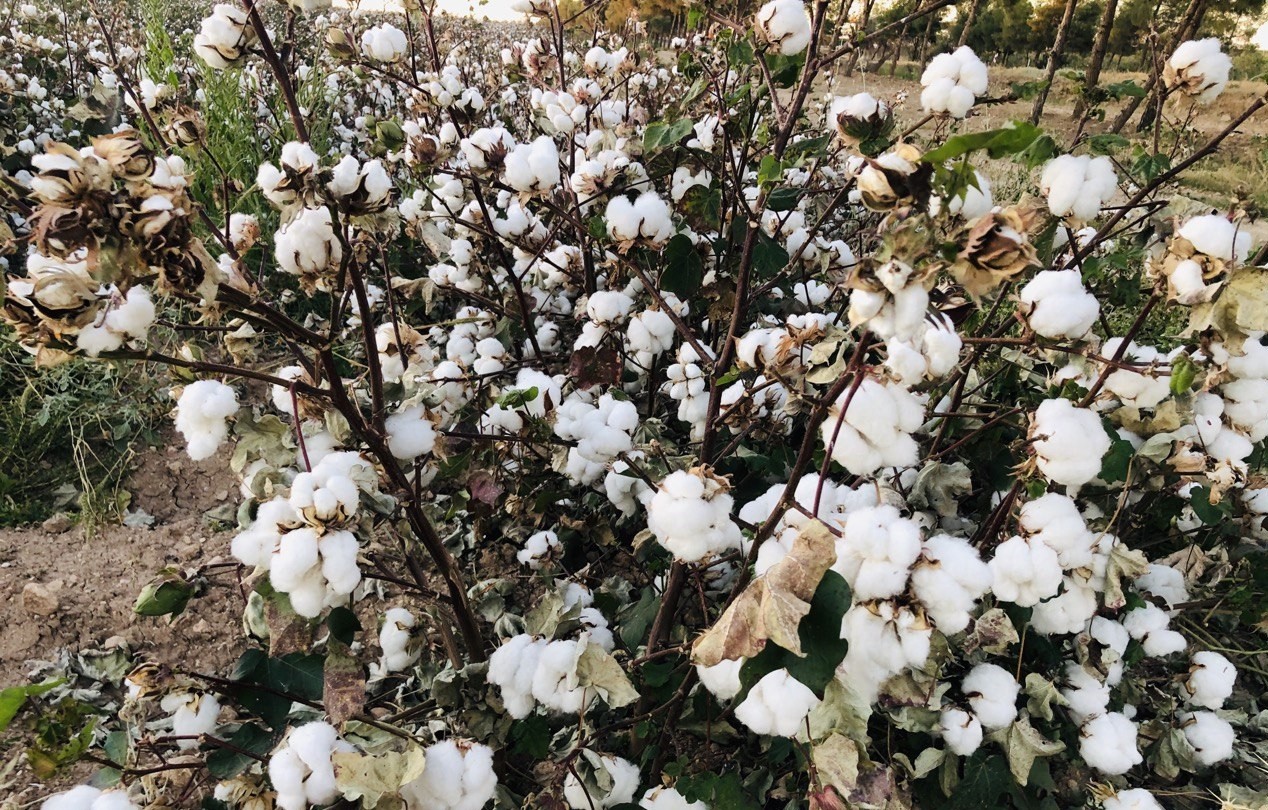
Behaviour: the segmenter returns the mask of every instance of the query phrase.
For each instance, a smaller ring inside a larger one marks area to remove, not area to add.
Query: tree
[[[1046,72],[1046,80],[1035,99],[1031,115],[1031,121],[1035,124],[1039,121],[1057,71],[1062,62],[1078,0],[1066,0],[1064,12],[1056,33],[1056,38],[1048,57],[1048,62]]]

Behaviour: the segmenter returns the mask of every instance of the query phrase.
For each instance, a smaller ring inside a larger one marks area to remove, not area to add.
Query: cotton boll
[[[522,564],[528,565],[530,569],[537,570],[542,566],[543,560],[551,555],[561,544],[556,532],[545,530],[534,533],[526,540],[523,548],[518,551],[516,555],[518,561]]]
[[[874,702],[884,681],[908,668],[925,666],[929,654],[933,627],[919,611],[887,601],[869,603],[857,602],[843,615],[841,637],[849,642],[847,654],[837,671],[837,677],[869,702]]]
[[[640,773],[637,765],[627,760],[610,755],[602,754],[600,758],[601,767],[606,771],[611,780],[611,787],[607,794],[602,796],[590,794],[575,774],[570,772],[565,779],[563,795],[565,800],[573,810],[602,810],[633,801],[634,794],[638,787]]]
[[[756,16],[755,24],[758,34],[785,56],[793,56],[805,50],[809,44],[811,37],[811,24],[804,2],[800,0],[772,0],[761,7]]]
[[[912,435],[923,423],[924,407],[921,401],[906,388],[898,384],[878,381],[868,376],[853,392],[843,393],[833,405],[820,428],[822,442],[830,448],[831,457],[854,475],[868,475],[883,467],[904,467],[916,464],[920,450]]]
[[[1038,539],[1015,536],[997,546],[993,559],[988,563],[991,574],[994,594],[1001,600],[1011,602],[1023,607],[1031,607],[1043,600],[1057,594],[1062,582],[1062,569],[1057,552]]]
[[[490,656],[487,677],[490,683],[499,687],[506,711],[515,719],[523,719],[532,713],[536,705],[532,692],[532,683],[542,651],[548,643],[544,640],[538,640],[526,634],[521,634],[506,641]]]
[[[894,506],[885,505],[853,512],[848,516],[841,541],[837,545],[837,560],[833,567],[850,584],[855,598],[861,600],[883,599],[898,595],[906,588],[909,570],[921,553],[920,528],[912,521],[902,517]]]
[[[1102,714],[1107,710],[1111,695],[1109,685],[1104,684],[1088,672],[1078,663],[1070,661],[1065,664],[1065,679],[1069,686],[1060,690],[1067,703],[1067,708],[1072,718],[1076,723],[1081,724],[1090,718]]]
[[[809,688],[792,677],[785,668],[768,673],[752,687],[745,699],[736,708],[735,717],[756,734],[789,737],[794,737],[804,730],[805,719],[811,710],[821,702]]]
[[[326,804],[339,797],[331,757],[337,751],[353,751],[352,746],[339,739],[336,729],[327,722],[311,722],[291,730],[283,746],[276,750],[268,762],[268,776],[277,791],[277,806],[283,810],[306,810],[312,805]]]
[[[1233,664],[1220,653],[1211,651],[1199,651],[1192,656],[1188,679],[1185,681],[1184,688],[1188,695],[1187,702],[1191,704],[1214,710],[1221,708],[1232,692],[1237,673]]]
[[[278,268],[283,272],[316,282],[328,270],[339,263],[342,257],[342,246],[334,233],[332,215],[328,208],[305,208],[275,232],[275,256]]]
[[[1041,190],[1048,200],[1049,208],[1053,215],[1064,219],[1071,224],[1081,224],[1096,217],[1102,206],[1110,200],[1117,191],[1117,178],[1111,161],[1105,156],[1095,157],[1067,155],[1057,157],[1045,164],[1040,183]]]
[[[653,244],[661,244],[669,240],[674,231],[669,205],[653,191],[646,191],[632,202],[623,195],[616,195],[609,200],[605,213],[609,237],[618,242],[627,245],[641,238]]]
[[[1098,538],[1088,528],[1075,502],[1067,496],[1057,493],[1047,493],[1041,497],[1023,504],[1018,517],[1019,528],[1029,536],[1039,540],[1057,552],[1061,567],[1067,570],[1091,565],[1093,561],[1093,550]]]
[[[1173,615],[1175,607],[1188,601],[1189,597],[1183,574],[1178,570],[1169,566],[1151,563],[1145,573],[1135,579],[1133,583],[1137,590],[1161,598],[1166,604]]]
[[[951,708],[943,711],[940,716],[938,729],[949,750],[958,756],[969,756],[979,748],[983,740],[983,729],[981,723],[977,717],[961,709]]]
[[[962,631],[967,627],[977,600],[991,588],[991,572],[989,566],[981,560],[976,549],[965,540],[945,534],[939,534],[927,539],[924,543],[920,558],[911,575],[913,593],[925,607],[928,616],[942,633],[949,636]]]
[[[1241,264],[1247,260],[1251,246],[1251,235],[1248,231],[1221,215],[1211,214],[1191,218],[1177,231],[1177,235],[1189,241],[1198,252],[1223,261]]]
[[[88,785],[81,785],[69,790],[51,796],[40,805],[40,810],[138,810],[138,806],[130,800],[126,792],[122,789],[104,791]]]
[[[1099,301],[1084,288],[1080,272],[1076,270],[1046,270],[1040,272],[1022,288],[1019,296],[1029,325],[1039,335],[1053,339],[1082,339],[1097,321],[1099,314]]]
[[[740,671],[746,659],[742,658],[733,660],[723,660],[712,666],[703,666],[697,665],[696,670],[702,685],[719,700],[729,700],[739,693],[742,686],[740,678]]]
[[[1020,686],[1010,672],[995,664],[984,663],[976,665],[961,682],[961,689],[967,698],[974,714],[986,730],[994,730],[1008,727],[1017,717],[1016,699],[1020,692]]]
[[[1031,619],[1031,626],[1036,632],[1046,636],[1078,633],[1084,629],[1098,609],[1097,592],[1073,577],[1065,577],[1061,594],[1034,606]]]
[[[1178,718],[1182,725],[1185,737],[1194,750],[1196,761],[1205,766],[1211,766],[1232,756],[1236,735],[1232,725],[1210,711],[1199,711],[1188,714],[1181,714]]]
[[[1163,806],[1146,790],[1138,788],[1120,791],[1113,796],[1104,800],[1103,805],[1103,810],[1164,810]]]
[[[200,380],[185,386],[178,400],[175,427],[186,439],[188,455],[196,462],[212,456],[228,436],[227,418],[237,413],[239,407],[236,393],[228,386],[214,380]]]
[[[1214,37],[1200,40],[1192,40],[1181,43],[1164,65],[1163,80],[1168,90],[1178,91],[1193,98],[1200,104],[1210,104],[1222,93],[1227,84],[1232,66],[1232,59],[1221,50],[1221,42]]]
[[[493,768],[493,750],[479,743],[444,740],[428,747],[425,752],[426,762],[423,772],[419,777],[401,787],[400,794],[409,810],[482,810],[494,796],[498,780]]]
[[[645,505],[653,496],[653,490],[643,479],[635,474],[630,464],[618,458],[604,477],[604,490],[610,502],[626,517],[631,517],[641,505]],[[643,457],[642,451],[632,451],[629,456],[637,461]]]
[[[726,490],[725,481],[703,471],[696,473],[678,470],[664,479],[648,504],[648,526],[659,543],[681,561],[696,562],[739,546],[742,536],[738,527],[730,518],[733,500]]]
[[[504,164],[504,179],[511,188],[524,194],[551,193],[560,183],[560,161],[558,149],[553,139],[549,136],[541,136],[529,144],[519,144],[507,154]]]
[[[702,801],[688,802],[686,798],[674,788],[664,787],[658,787],[646,791],[638,806],[644,810],[710,810],[709,805]]]
[[[1123,774],[1144,760],[1137,747],[1137,725],[1121,713],[1108,712],[1092,718],[1085,723],[1080,730],[1079,752],[1087,764],[1103,774],[1111,776]]]
[[[173,736],[189,738],[179,740],[178,746],[185,750],[197,748],[198,742],[197,737],[206,734],[210,734],[215,730],[220,709],[220,703],[214,694],[182,693],[174,693],[165,696],[161,702],[163,710],[172,713],[172,732]]]
[[[1183,651],[1187,647],[1187,643],[1182,635],[1169,629],[1169,617],[1163,610],[1151,604],[1130,610],[1123,616],[1122,623],[1133,639],[1140,641],[1147,655],[1153,657],[1161,657]]]
[[[388,448],[394,457],[401,459],[412,459],[432,452],[435,446],[436,434],[434,426],[427,416],[426,410],[421,406],[414,406],[391,415],[385,420]]]
[[[1102,427],[1099,416],[1095,412],[1077,407],[1067,399],[1051,399],[1041,403],[1034,415],[1031,427],[1031,435],[1039,469],[1049,479],[1069,487],[1078,487],[1092,480],[1100,473],[1103,457],[1110,449],[1110,439]]]
[[[390,64],[401,60],[408,54],[409,44],[405,33],[388,22],[369,29],[362,35],[361,45],[363,53],[373,60]]]
[[[419,650],[411,650],[411,632],[416,624],[416,619],[408,609],[394,606],[385,612],[383,624],[379,634],[379,642],[382,653],[382,669],[386,673],[403,671],[419,658]]]
[[[972,50],[966,46],[962,46],[953,52],[936,55],[927,66],[921,77],[921,106],[929,113],[947,113],[956,118],[964,118],[979,96],[986,92],[988,79],[986,67]]]

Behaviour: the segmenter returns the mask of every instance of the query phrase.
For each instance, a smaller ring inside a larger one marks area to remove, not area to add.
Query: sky
[[[512,11],[511,6],[512,0],[437,0],[437,8],[448,13],[463,16],[487,17],[496,20],[523,20],[523,14]],[[400,4],[394,0],[362,0],[359,5],[366,11],[389,9],[396,10],[400,8]],[[336,5],[348,7],[355,4],[349,0],[339,0]]]

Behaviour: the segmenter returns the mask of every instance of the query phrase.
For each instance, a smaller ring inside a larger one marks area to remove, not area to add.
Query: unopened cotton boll
[[[1013,536],[997,546],[994,556],[988,565],[991,573],[993,591],[998,599],[1014,603],[1022,607],[1030,607],[1057,594],[1062,582],[1062,568],[1056,551],[1038,539]]]
[[[1093,411],[1077,407],[1067,399],[1051,399],[1041,403],[1034,415],[1031,427],[1031,435],[1039,469],[1047,477],[1057,483],[1072,487],[1078,487],[1094,479],[1100,472],[1104,455],[1109,451],[1111,442],[1101,423],[1099,416]]]
[[[1085,336],[1096,322],[1099,315],[1099,302],[1084,286],[1081,275],[1077,270],[1042,270],[1022,288],[1019,296],[1027,322],[1036,333],[1044,337],[1054,339],[1079,339]]]
[[[374,60],[385,63],[392,63],[402,60],[408,53],[408,41],[405,33],[388,22],[369,29],[363,33],[361,41],[363,51],[365,55]]]
[[[696,473],[678,470],[665,478],[648,504],[648,527],[661,545],[672,553],[676,559],[688,562],[697,562],[739,546],[743,536],[730,516],[734,501],[726,489],[725,482],[704,471]]]
[[[951,708],[943,711],[940,716],[938,729],[949,750],[960,756],[970,756],[981,746],[984,734],[982,724],[976,716],[959,708]]]
[[[268,761],[268,776],[277,792],[277,806],[283,810],[308,810],[309,806],[327,804],[339,796],[331,757],[337,751],[353,751],[352,746],[339,739],[336,729],[328,723],[319,721],[292,728],[283,746],[276,750]]]
[[[810,43],[811,35],[811,24],[805,4],[800,0],[772,0],[761,7],[756,15],[755,26],[760,36],[785,56],[795,55],[805,50]]]
[[[409,610],[399,607],[389,608],[385,613],[383,624],[379,634],[379,642],[382,653],[382,668],[385,673],[397,672],[405,669],[419,658],[419,650],[411,650],[411,630],[415,627],[416,619]]]
[[[689,802],[682,794],[675,789],[668,787],[659,787],[648,790],[640,800],[639,807],[643,810],[710,810],[709,805],[702,801]]]
[[[412,406],[390,416],[385,420],[388,448],[394,457],[401,459],[412,459],[432,452],[435,446],[436,434],[433,423],[428,419],[426,411],[422,406]]]
[[[988,83],[987,68],[968,46],[962,46],[953,52],[938,54],[930,62],[921,76],[921,105],[924,110],[931,113],[945,113],[957,118],[964,118],[978,97],[986,92]]]
[[[1016,701],[1021,687],[1010,672],[995,664],[984,663],[976,665],[961,682],[961,689],[968,700],[973,713],[985,729],[994,730],[1008,727],[1017,717]]]
[[[200,380],[185,386],[178,400],[175,427],[187,441],[187,451],[191,459],[197,461],[211,457],[228,436],[227,419],[237,413],[239,407],[236,393],[228,386],[215,380]]]
[[[767,674],[753,686],[746,697],[735,709],[735,717],[756,734],[789,737],[794,737],[804,729],[805,719],[811,710],[821,702],[809,688],[791,676],[787,669],[778,669]]]
[[[564,799],[573,810],[604,810],[618,805],[632,802],[639,783],[639,767],[635,764],[620,757],[604,754],[599,756],[600,765],[607,773],[611,781],[611,786],[606,795],[595,795],[590,793],[574,773],[570,772],[564,781]]]
[[[445,740],[431,745],[425,750],[426,762],[423,772],[419,777],[401,787],[400,794],[409,810],[482,810],[494,796],[498,781],[493,766],[493,749],[479,743]]]
[[[1225,656],[1213,651],[1200,651],[1192,656],[1189,675],[1184,685],[1188,703],[1214,710],[1221,708],[1232,692],[1237,673],[1235,667]]]
[[[919,448],[912,435],[924,422],[924,405],[912,392],[900,384],[884,382],[868,377],[854,391],[843,393],[833,405],[820,428],[821,439],[830,450],[832,459],[854,475],[868,475],[884,467],[902,467],[914,465],[918,460]]]
[[[1095,218],[1103,205],[1111,199],[1117,190],[1117,177],[1110,159],[1104,156],[1095,157],[1067,155],[1057,157],[1045,164],[1040,183],[1041,192],[1047,197],[1049,208],[1053,215],[1075,224],[1081,224]]]
[[[1232,756],[1236,734],[1230,723],[1209,711],[1199,711],[1187,714],[1181,714],[1178,719],[1182,725],[1185,737],[1194,750],[1195,758],[1203,766],[1211,766]]]
[[[220,709],[220,704],[216,696],[211,694],[184,693],[166,695],[160,703],[163,710],[172,713],[172,734],[177,737],[187,738],[179,740],[178,744],[181,749],[192,749],[198,746],[198,737],[205,734],[210,734],[215,730]]]
[[[1232,59],[1222,51],[1221,44],[1216,37],[1199,40],[1192,40],[1181,43],[1164,65],[1163,78],[1165,86],[1170,90],[1181,92],[1193,98],[1200,104],[1210,104],[1221,94],[1227,85],[1232,65]]]
[[[967,627],[977,600],[990,589],[992,580],[991,569],[980,558],[976,549],[965,539],[939,533],[925,541],[918,561],[911,575],[912,591],[924,606],[928,616],[942,633],[949,636],[962,631]]]
[[[1108,712],[1091,718],[1080,729],[1079,752],[1087,764],[1103,774],[1113,776],[1123,774],[1144,760],[1137,747],[1137,725],[1120,712]]]
[[[1155,797],[1145,789],[1137,788],[1133,789],[1120,791],[1103,802],[1103,810],[1165,810]]]

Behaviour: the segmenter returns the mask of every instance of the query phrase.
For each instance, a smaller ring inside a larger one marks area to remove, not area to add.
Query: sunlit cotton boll
[[[1164,808],[1152,794],[1145,789],[1138,788],[1120,791],[1110,798],[1105,799],[1102,810],[1164,810]]]
[[[607,773],[611,781],[611,786],[606,795],[595,795],[590,793],[574,773],[570,772],[564,783],[564,798],[573,810],[604,810],[618,805],[632,802],[639,783],[639,769],[636,764],[622,758],[604,754],[600,756],[600,765]]]
[[[1191,660],[1190,673],[1184,687],[1188,695],[1187,702],[1212,710],[1221,708],[1232,692],[1237,673],[1235,667],[1225,656],[1213,651],[1202,651],[1194,654]]]
[[[961,46],[956,51],[936,55],[929,63],[921,77],[921,106],[929,113],[945,113],[957,118],[964,118],[979,96],[985,94],[988,84],[987,67],[968,46]]]
[[[1037,539],[1014,536],[997,546],[994,556],[988,565],[992,576],[992,588],[997,598],[1025,607],[1034,606],[1044,599],[1056,595],[1062,583],[1062,571],[1056,551]]]
[[[732,660],[723,660],[713,666],[705,666],[697,665],[696,669],[702,685],[719,700],[728,700],[736,696],[742,687],[740,676],[740,671],[746,659],[741,658]]]
[[[1163,74],[1164,83],[1169,90],[1178,91],[1193,98],[1200,104],[1210,104],[1221,94],[1227,85],[1232,65],[1232,59],[1223,52],[1219,39],[1213,37],[1200,40],[1192,40],[1181,43],[1165,64]]]
[[[1095,218],[1104,204],[1112,198],[1117,190],[1117,177],[1110,159],[1104,156],[1095,157],[1067,155],[1057,157],[1045,164],[1040,183],[1041,191],[1047,198],[1050,211],[1053,215],[1064,219],[1071,224],[1081,224]]]
[[[702,801],[689,802],[685,797],[674,788],[666,787],[657,787],[647,791],[640,801],[639,806],[643,810],[710,810],[709,805]]]
[[[182,738],[178,742],[179,747],[186,750],[196,748],[199,743],[198,736],[212,733],[217,725],[217,719],[221,708],[218,699],[213,694],[174,693],[165,696],[161,702],[161,708],[165,711],[172,713],[172,735]]]
[[[269,564],[270,581],[275,589],[288,595],[295,613],[308,618],[315,618],[326,608],[341,605],[361,581],[361,573],[357,560],[359,547],[355,535],[347,531],[329,531],[323,534],[312,528],[300,528],[283,534]]]
[[[1251,234],[1245,228],[1221,215],[1212,214],[1194,217],[1186,221],[1178,230],[1177,235],[1189,241],[1198,252],[1227,262],[1244,263],[1248,258],[1251,246]]]
[[[401,459],[412,459],[432,452],[436,439],[436,433],[433,423],[428,419],[426,411],[422,406],[412,406],[390,416],[385,420],[388,448],[394,457]]]
[[[1019,296],[1027,322],[1035,333],[1050,339],[1079,339],[1085,336],[1096,322],[1100,312],[1098,299],[1086,290],[1081,275],[1076,269],[1066,270],[1047,270],[1039,272],[1022,289]]]
[[[800,0],[772,0],[761,7],[756,15],[755,24],[759,35],[785,56],[795,55],[805,50],[810,43],[811,35],[811,25],[804,2]]]
[[[462,743],[444,739],[428,747],[425,752],[426,764],[423,773],[416,779],[402,786],[400,792],[409,810],[480,810],[493,798],[498,782],[493,766],[493,750],[487,746],[477,743]]]
[[[148,290],[140,286],[129,289],[125,300],[109,309],[99,324],[93,324],[81,330],[76,337],[78,347],[90,356],[97,356],[103,351],[113,351],[121,347],[125,341],[144,338],[155,320],[156,310]]]
[[[721,481],[705,473],[695,474],[679,469],[664,479],[648,505],[648,526],[660,544],[681,561],[696,562],[739,546],[742,538],[739,528],[730,518],[733,501]]]
[[[920,450],[912,435],[924,421],[924,407],[920,399],[902,385],[879,381],[868,377],[854,391],[841,394],[820,427],[821,439],[830,450],[832,459],[854,475],[868,475],[883,467],[904,467],[916,464]]]
[[[200,380],[185,386],[178,401],[175,425],[187,442],[187,451],[191,459],[196,461],[206,459],[213,455],[228,436],[227,419],[237,413],[239,407],[236,393],[229,386],[214,380]]]
[[[794,737],[804,729],[805,719],[811,710],[821,702],[809,688],[791,676],[787,669],[780,669],[768,673],[752,687],[745,699],[736,708],[735,717],[752,731],[758,734],[787,737]]]
[[[617,195],[610,199],[604,213],[609,235],[618,242],[631,243],[640,238],[656,244],[668,241],[673,235],[674,231],[669,205],[652,190],[641,194],[632,203],[625,195]]]
[[[214,70],[222,70],[240,62],[257,38],[244,8],[229,4],[216,4],[213,9],[213,14],[202,21],[200,31],[194,38],[193,47],[195,54]]]
[[[861,600],[889,598],[905,590],[911,567],[920,555],[921,549],[920,527],[915,522],[901,516],[895,507],[887,505],[857,510],[849,514],[840,541],[837,545],[837,560],[833,567],[850,584],[855,598]]]
[[[550,193],[560,184],[560,173],[559,152],[553,139],[548,136],[541,136],[529,144],[519,144],[507,154],[504,164],[504,179],[510,187],[522,193]]]
[[[275,254],[278,266],[284,272],[298,276],[319,276],[334,265],[338,264],[342,257],[342,246],[334,233],[332,217],[328,208],[305,208],[293,219],[278,229],[275,235]]]
[[[1109,451],[1111,442],[1101,423],[1099,415],[1090,410],[1077,407],[1067,399],[1052,399],[1042,402],[1034,414],[1030,432],[1039,470],[1052,481],[1071,487],[1078,487],[1094,479],[1100,472],[1104,455]]]
[[[325,805],[339,796],[331,757],[336,751],[349,752],[354,750],[351,745],[339,739],[336,729],[327,722],[312,722],[292,729],[284,745],[275,751],[268,762],[268,776],[277,792],[277,806],[283,810],[306,810],[313,805]]]
[[[405,33],[388,22],[369,29],[363,33],[361,43],[364,54],[374,60],[385,63],[394,63],[404,58],[408,53],[408,41]]]
[[[991,569],[980,558],[976,549],[967,540],[945,534],[938,534],[925,540],[919,559],[911,574],[912,591],[925,607],[928,617],[943,634],[950,636],[967,628],[978,599],[990,589],[992,580]]]

